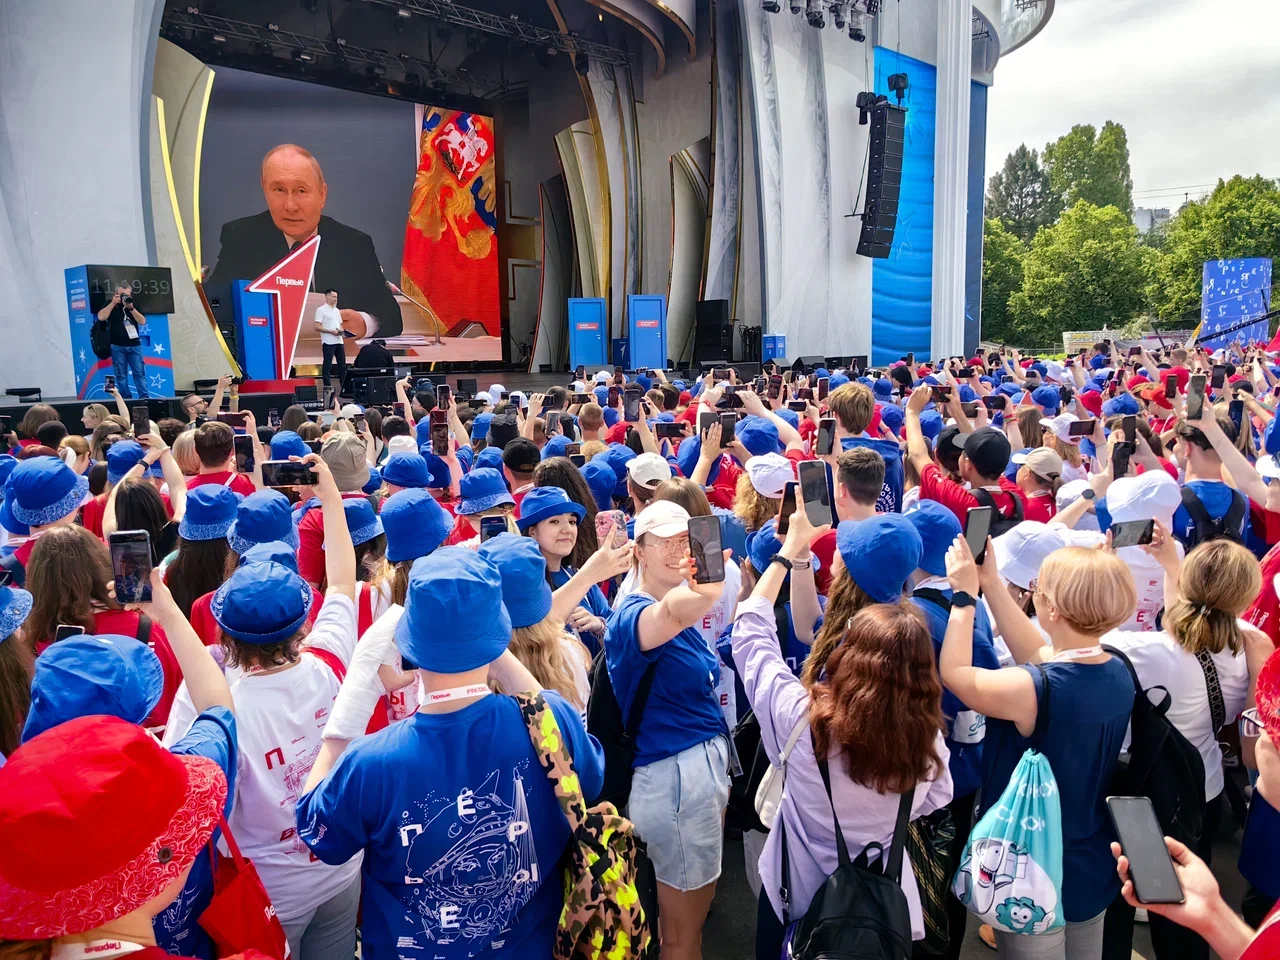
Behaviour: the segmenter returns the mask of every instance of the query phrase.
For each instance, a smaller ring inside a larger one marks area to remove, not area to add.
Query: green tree
[[[1221,258],[1269,257],[1280,267],[1280,184],[1259,176],[1248,177],[1236,176],[1226,181],[1220,180],[1211,194],[1199,200],[1189,202],[1166,224],[1162,250],[1149,284],[1148,293],[1153,309],[1163,322],[1182,320],[1193,325],[1201,303],[1202,270],[1204,262]],[[1275,308],[1280,297],[1273,295],[1271,303]]]
[[[1023,281],[1023,259],[1027,250],[1017,236],[1006,230],[1000,219],[988,217],[985,221],[983,248],[981,331],[982,339],[1005,343],[1017,342],[1019,337],[1009,305],[1011,295],[1021,289]]]
[[[1133,189],[1126,132],[1122,125],[1107,121],[1099,132],[1091,125],[1076,125],[1066,134],[1044,148],[1043,163],[1048,173],[1052,191],[1061,201],[1064,207],[1070,207],[1083,200],[1100,207],[1109,205],[1116,206],[1128,218],[1132,218],[1133,208],[1132,195]]]
[[[1058,199],[1052,191],[1048,174],[1042,166],[1038,152],[1023,144],[1006,157],[1001,171],[993,174],[988,183],[985,214],[1003,224],[1004,229],[1028,244],[1039,228],[1053,222],[1059,211]]]
[[[1101,207],[1082,200],[1066,210],[1057,223],[1041,230],[1036,236],[1023,262],[1023,287],[1009,298],[1009,306],[1021,337],[1036,344],[1057,342],[1064,330],[1092,330],[1123,325],[1143,309],[1145,288],[1156,252],[1138,245],[1136,229],[1119,209],[1111,205]]]

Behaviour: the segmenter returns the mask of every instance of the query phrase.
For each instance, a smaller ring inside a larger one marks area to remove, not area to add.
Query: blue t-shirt
[[[986,717],[971,710],[944,685],[942,699],[942,709],[946,726],[944,734],[950,753],[949,768],[953,781],[953,796],[958,798],[966,796],[980,788],[982,777],[982,744],[985,737]],[[977,604],[974,624],[972,666],[988,669],[1000,669],[999,659],[993,646],[992,629],[984,604]],[[949,616],[941,607],[924,598],[912,597],[912,601],[926,617],[937,660],[940,654]],[[949,599],[953,591],[950,587],[937,587]]]
[[[1211,519],[1218,521],[1222,519],[1228,511],[1235,496],[1244,496],[1221,481],[1205,480],[1192,480],[1185,484],[1186,488],[1194,491]],[[1185,508],[1180,505],[1174,513],[1173,522],[1173,532],[1176,538],[1185,544],[1194,529],[1194,523]],[[1250,530],[1250,514],[1247,501],[1240,532],[1241,542],[1246,541]]]
[[[211,903],[214,887],[211,861],[206,849],[197,856],[181,892],[165,910],[153,918],[153,930],[158,946],[169,954],[201,960],[213,960],[217,955],[213,942],[196,921]],[[237,754],[237,737],[235,716],[226,707],[216,706],[199,714],[186,735],[170,747],[174,755],[199,756],[214,760],[223,771],[227,779],[228,787],[224,816],[229,816],[233,805],[236,784]],[[212,838],[216,841],[221,831],[216,829]]]
[[[1120,885],[1109,844],[1116,839],[1104,802],[1129,722],[1134,696],[1134,685],[1123,663],[1117,657],[1098,664],[1063,662],[1042,664],[1050,686],[1048,725],[1042,737],[1021,738],[1013,722],[989,718],[984,745],[982,795],[985,806],[996,802],[1006,788],[1016,764],[1028,747],[1037,748],[1050,762],[1061,798],[1063,841],[1063,913],[1067,922],[1084,922],[1104,911],[1118,893]],[[1022,666],[1031,676],[1042,706],[1044,702],[1040,669],[1030,664]]]
[[[585,608],[592,614],[607,622],[612,614],[609,604],[598,585],[592,585],[579,606]],[[558,571],[550,571],[550,577],[556,590],[566,584],[577,571],[570,567],[563,567]],[[577,634],[582,643],[587,647],[593,659],[599,651],[601,638],[589,632],[581,632]]]
[[[474,956],[549,957],[564,897],[557,865],[570,837],[568,824],[532,744],[516,700],[492,694],[452,714],[420,713],[352,743],[326,778],[299,801],[296,810],[299,835],[323,862],[339,865],[364,850],[362,943],[365,960],[463,958]],[[597,795],[603,783],[603,752],[585,730],[578,712],[556,693],[543,692],[565,738],[588,803]]]
[[[862,436],[844,438],[841,442],[842,450],[846,451],[858,447],[864,447],[876,451],[885,461],[886,472],[881,494],[877,500],[876,509],[880,513],[900,512],[904,490],[905,478],[901,449],[897,441]]]
[[[641,650],[639,639],[639,617],[646,608],[656,602],[651,596],[638,592],[625,596],[611,617],[605,643],[606,664],[622,717],[628,716],[639,680],[649,662],[657,662],[650,694],[640,724],[633,765],[640,768],[726,733],[726,726],[716,694],[720,671],[719,661],[696,628],[687,628],[668,642],[647,651]]]

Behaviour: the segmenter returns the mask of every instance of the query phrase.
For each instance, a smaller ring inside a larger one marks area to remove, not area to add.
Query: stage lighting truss
[[[1021,12],[1041,6],[1046,0],[1015,0],[1016,9]]]
[[[784,1],[792,14],[805,16],[809,25],[817,29],[832,25],[841,32],[847,29],[849,38],[859,43],[865,41],[867,20],[876,16],[881,10],[881,0],[761,0],[762,9],[768,13],[780,13]],[[371,0],[371,2],[382,2],[382,0]]]
[[[985,19],[976,15],[971,18],[971,42],[976,42],[990,39],[991,35],[989,27]]]

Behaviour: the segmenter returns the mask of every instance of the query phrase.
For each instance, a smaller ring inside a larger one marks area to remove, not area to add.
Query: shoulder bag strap
[[[565,738],[552,711],[540,693],[518,693],[513,696],[518,703],[532,743],[571,830],[576,833],[586,820],[586,806],[572,758],[567,749]]]
[[[1207,651],[1202,650],[1195,656],[1201,668],[1205,681],[1214,733],[1221,729],[1226,721],[1224,700],[1217,671],[1211,654]]]
[[[627,748],[633,750],[637,739],[640,724],[655,677],[657,662],[653,661],[647,665],[637,685],[636,691],[626,721],[624,735],[624,742]]]
[[[851,864],[847,846],[834,805],[830,777],[829,765],[826,759],[818,757],[818,766],[833,815],[834,828],[837,850],[839,867],[845,867]],[[817,751],[815,746],[815,757],[817,757]]]
[[[951,600],[940,590],[933,588],[918,588],[912,594],[912,598],[919,598],[935,605],[941,608],[948,616],[952,606]]]
[[[780,755],[785,787],[785,772],[787,762],[799,738],[807,727],[809,719],[807,708],[805,713],[797,722],[788,738]]]
[[[896,823],[884,875],[893,879],[900,884],[902,872],[903,855],[909,824],[914,792],[914,788],[901,795]]]
[[[150,617],[145,614],[140,613],[136,634],[136,639],[143,644],[149,644],[152,631],[152,621]]]
[[[994,500],[989,491],[978,487],[968,491],[981,506],[996,508],[999,513]]]
[[[1042,690],[1037,699],[1037,716],[1033,736],[1038,743],[1047,730],[1049,722],[1050,694],[1050,686],[1048,674],[1043,664],[1036,663],[1036,667],[1042,680]]]
[[[235,840],[228,823],[224,815],[220,815],[219,820],[219,827],[222,837],[226,843],[229,851],[234,862],[237,867],[243,867],[245,860]]]
[[[1242,532],[1244,519],[1248,506],[1248,499],[1239,491],[1233,490],[1231,504],[1222,520],[1224,533],[1233,538],[1239,538]]]
[[[1181,489],[1181,503],[1198,530],[1205,530],[1213,534],[1217,529],[1217,524],[1212,519],[1198,496],[1192,488],[1183,485]],[[1197,539],[1207,539],[1202,536],[1197,536]]]

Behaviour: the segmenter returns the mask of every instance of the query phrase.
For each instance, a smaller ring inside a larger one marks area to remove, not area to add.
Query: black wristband
[[[952,593],[951,604],[953,608],[971,607],[976,606],[977,601],[974,596],[965,591],[956,591]]]

